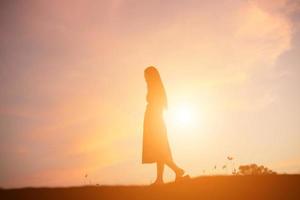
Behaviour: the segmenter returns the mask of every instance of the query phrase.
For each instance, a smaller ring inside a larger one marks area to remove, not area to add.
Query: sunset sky
[[[59,186],[91,184],[148,184],[154,180],[156,171],[155,165],[141,165],[143,120],[146,103],[146,87],[143,71],[147,66],[154,65],[159,70],[167,92],[169,107],[165,115],[169,138],[174,160],[192,176],[219,174],[229,174],[232,164],[225,157],[233,155],[235,168],[242,164],[257,163],[282,173],[300,173],[300,2],[296,0],[205,0],[82,0],[72,1],[48,0],[3,0],[0,4],[0,187],[47,186]],[[174,175],[167,169],[166,180],[170,180]],[[221,166],[227,164],[229,169],[222,170]],[[217,170],[212,169],[217,164]]]

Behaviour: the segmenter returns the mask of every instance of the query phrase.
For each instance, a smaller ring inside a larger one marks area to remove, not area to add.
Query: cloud
[[[247,56],[252,59],[251,64],[256,65],[262,64],[269,65],[274,63],[278,57],[278,56],[289,49],[291,45],[292,33],[292,23],[291,19],[287,16],[274,10],[270,11],[259,6],[259,3],[251,2],[246,5],[242,7],[238,16],[238,28],[236,32],[237,39],[243,52],[247,58]]]
[[[120,51],[122,52],[120,59],[126,56],[126,61],[139,64],[156,63],[166,71],[183,71],[183,68],[189,68],[188,75],[193,80],[200,79],[202,84],[218,86],[235,83],[242,83],[250,79],[251,75],[261,69],[272,68],[278,57],[291,48],[291,43],[293,31],[293,22],[290,16],[281,12],[282,9],[271,9],[256,1],[236,1],[229,6],[222,7],[217,5],[217,2],[213,1],[209,3],[198,4],[193,1],[193,8],[183,6],[178,14],[172,13],[172,17],[162,17],[158,25],[153,24],[150,18],[141,15],[139,20],[145,20],[141,26],[133,26],[133,30],[137,30],[125,36],[126,40],[121,41]],[[273,8],[278,4],[282,7],[287,5],[274,2]],[[159,9],[157,15],[163,15]],[[216,20],[215,12],[219,15]],[[172,8],[177,8],[173,4]],[[144,31],[140,30],[146,27]],[[143,9],[138,12],[142,13]]]

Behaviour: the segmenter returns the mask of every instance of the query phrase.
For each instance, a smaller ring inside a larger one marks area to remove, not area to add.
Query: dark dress
[[[168,140],[167,134],[167,130],[164,122],[163,115],[164,107],[160,99],[150,94],[147,97],[148,104],[147,105],[144,118],[143,137],[143,146],[142,163],[146,163],[161,162],[165,163],[166,162],[172,161],[172,157]]]

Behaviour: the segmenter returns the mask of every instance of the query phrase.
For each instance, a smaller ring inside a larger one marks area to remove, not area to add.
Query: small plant
[[[230,163],[231,161],[231,174],[234,174],[234,168],[235,170],[234,163],[234,157],[230,156],[227,156],[227,159]]]
[[[233,175],[237,175],[237,171],[235,167],[232,172]]]
[[[233,157],[228,156],[227,159],[231,161],[232,159],[233,161]]]
[[[240,175],[273,175],[278,174],[274,171],[273,171],[262,165],[258,166],[257,164],[250,164],[248,165],[243,165],[239,166],[239,170],[237,174]]]
[[[84,185],[87,185],[88,181],[88,174],[85,174],[84,177]]]

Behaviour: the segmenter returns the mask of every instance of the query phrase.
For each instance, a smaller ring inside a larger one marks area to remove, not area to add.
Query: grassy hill
[[[173,200],[178,199],[205,199],[216,200],[220,199],[233,200],[243,200],[247,199],[256,200],[260,199],[265,200],[272,199],[279,199],[283,200],[294,199],[300,200],[300,175],[268,175],[264,176],[215,176],[199,177],[177,183],[170,183],[160,186],[87,186],[79,187],[57,188],[33,188],[11,189],[0,189],[0,199],[28,199],[32,200],[37,199],[43,200],[52,199],[75,200],[83,199],[86,200],[116,199],[121,200],[132,200],[136,199],[155,200],[169,199]]]

